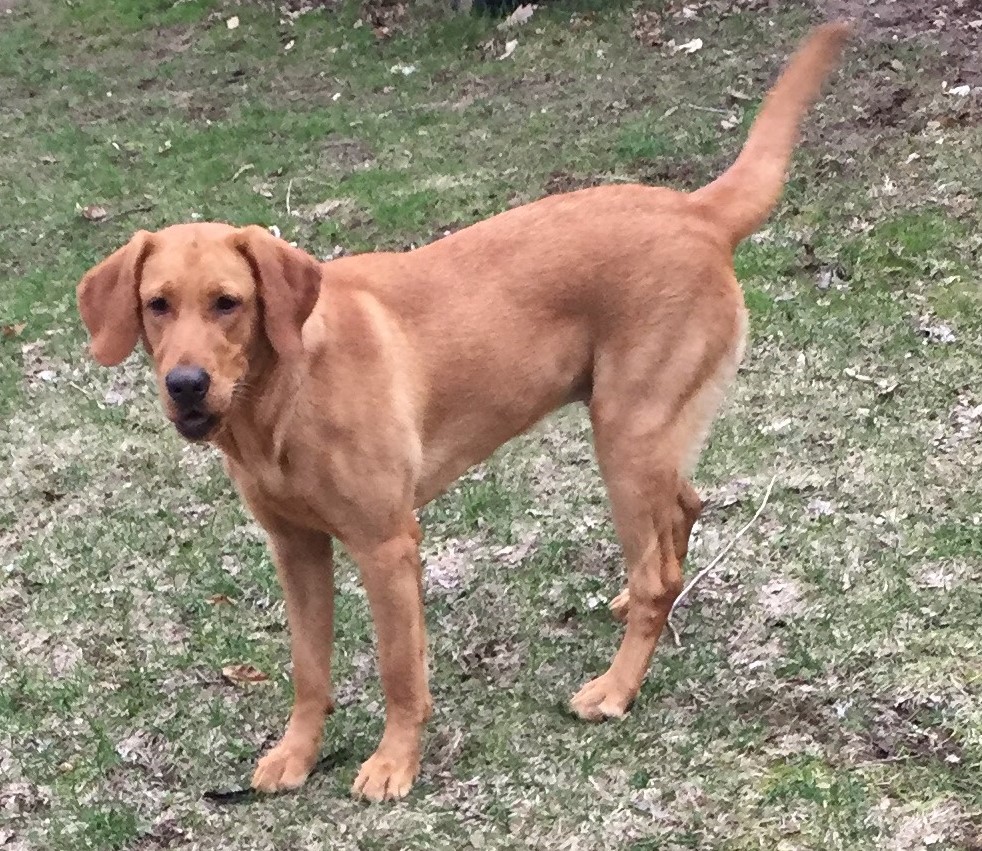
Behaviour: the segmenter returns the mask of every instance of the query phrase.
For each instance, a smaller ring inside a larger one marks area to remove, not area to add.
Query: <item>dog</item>
[[[610,667],[571,698],[572,712],[589,721],[622,716],[636,697],[682,581],[682,562],[701,502],[688,480],[725,390],[735,376],[745,345],[747,314],[731,261],[737,244],[761,226],[778,201],[801,120],[839,60],[850,27],[832,22],[814,30],[768,95],[734,164],[714,182],[691,193],[634,185],[603,186],[547,198],[513,209],[408,253],[370,253],[321,263],[260,227],[205,223],[178,224],[154,233],[142,231],[85,275],[76,290],[93,357],[105,367],[120,363],[142,342],[154,365],[162,409],[184,439],[217,445],[239,493],[266,533],[284,596],[290,631],[295,699],[283,738],[256,766],[251,785],[268,793],[302,785],[318,758],[325,718],[332,710],[333,540],[342,542],[359,567],[375,626],[387,714],[382,740],[355,778],[352,793],[375,801],[405,797],[419,772],[422,729],[431,713],[419,548],[421,533],[413,512],[446,490],[463,472],[561,406],[578,401],[588,405],[596,451],[627,566],[627,587],[614,606],[627,628]]]

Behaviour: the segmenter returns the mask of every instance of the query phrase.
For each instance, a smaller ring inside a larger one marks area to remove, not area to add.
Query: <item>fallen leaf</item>
[[[969,95],[971,91],[971,87],[968,85],[961,85],[948,89],[948,94],[961,97]]]
[[[206,602],[211,605],[217,606],[222,605],[231,605],[235,602],[228,595],[222,594],[216,594],[207,598]]]
[[[106,218],[108,214],[107,210],[103,206],[91,204],[81,208],[81,215],[86,219],[90,221],[100,221]]]
[[[228,680],[234,684],[252,684],[266,681],[269,679],[267,675],[252,665],[250,664],[235,664],[226,666],[222,668],[222,675]]]
[[[408,76],[416,72],[417,66],[412,64],[397,63],[389,68],[391,74],[400,74],[404,76]]]
[[[860,382],[865,383],[871,383],[875,382],[873,378],[860,372],[855,367],[848,367],[843,370],[844,375]]]
[[[506,42],[504,52],[497,59],[502,60],[509,58],[514,52],[518,44],[517,38]]]
[[[701,38],[695,38],[680,45],[673,45],[672,48],[673,53],[683,52],[687,54],[691,54],[703,48],[703,42]]]
[[[532,17],[536,7],[532,4],[521,4],[513,12],[498,25],[498,29],[505,29],[525,23]]]
[[[12,338],[20,336],[26,328],[26,323],[18,323],[14,324],[0,326],[0,333],[5,338]]]
[[[899,381],[891,378],[892,379],[878,379],[876,382],[878,396],[883,397],[887,397],[893,395],[899,386]]]
[[[816,497],[809,501],[806,507],[806,511],[809,516],[814,517],[830,516],[835,514],[837,509],[835,503]]]
[[[226,20],[226,25],[228,30],[233,30],[239,27],[240,21],[238,16],[232,16]]]
[[[103,400],[106,405],[117,407],[122,405],[132,399],[134,394],[129,388],[123,387],[110,387],[104,395]]]
[[[791,418],[781,418],[764,425],[760,427],[760,431],[765,434],[777,434],[785,431],[792,425],[793,421]]]
[[[952,328],[946,323],[942,321],[934,321],[930,316],[921,316],[916,323],[916,329],[929,343],[946,344],[956,342],[957,338]]]

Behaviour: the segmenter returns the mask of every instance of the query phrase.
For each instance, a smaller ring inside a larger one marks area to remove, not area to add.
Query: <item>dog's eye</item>
[[[166,314],[169,308],[167,300],[162,297],[150,298],[146,304],[147,310],[154,315],[159,316]]]
[[[214,307],[217,312],[223,314],[227,314],[232,312],[241,305],[241,301],[231,296],[226,296],[224,295],[217,298],[214,304]]]

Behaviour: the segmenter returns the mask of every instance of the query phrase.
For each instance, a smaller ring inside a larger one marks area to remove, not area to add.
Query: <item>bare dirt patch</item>
[[[898,43],[929,44],[940,47],[945,60],[946,78],[952,86],[961,83],[976,85],[982,84],[982,52],[979,47],[982,36],[982,5],[976,0],[952,0],[948,2],[923,2],[919,0],[835,0],[820,5],[828,17],[844,16],[856,19],[861,38],[880,40]]]

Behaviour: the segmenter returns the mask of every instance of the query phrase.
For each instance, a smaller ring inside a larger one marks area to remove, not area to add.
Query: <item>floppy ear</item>
[[[282,357],[293,357],[302,352],[301,328],[313,310],[320,293],[322,268],[316,259],[276,237],[260,226],[252,225],[242,229],[231,237],[233,246],[241,253],[251,267],[262,307],[266,334],[277,354]]]
[[[104,366],[114,366],[123,361],[133,350],[139,338],[142,326],[139,309],[138,288],[143,265],[152,247],[152,235],[146,231],[138,231],[128,243],[86,273],[77,288],[77,300],[80,314],[91,336],[90,349],[95,359]]]

